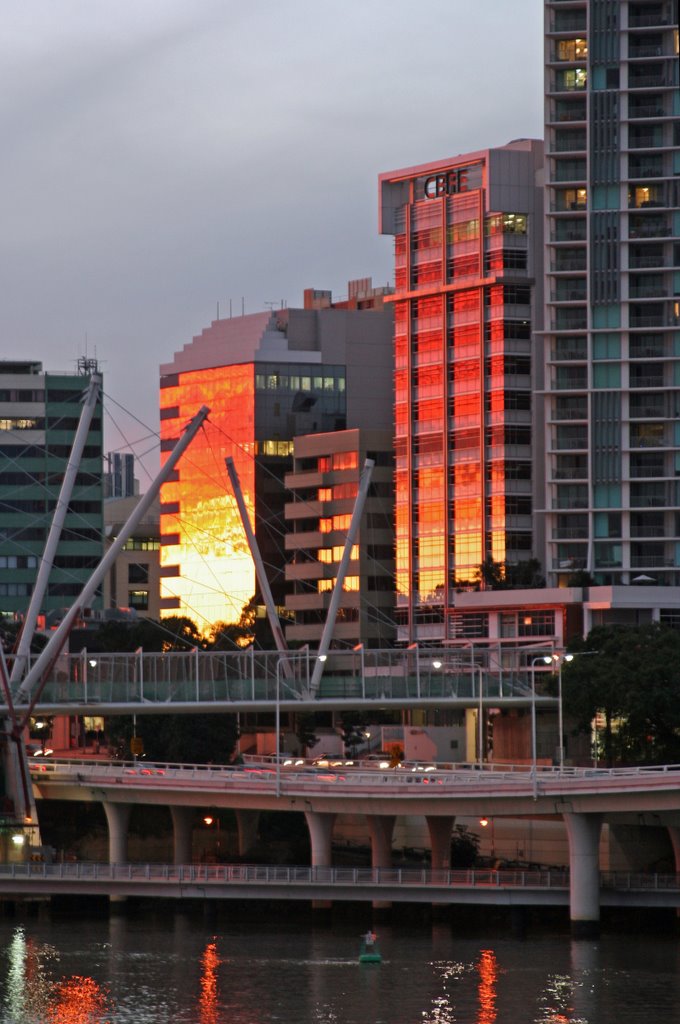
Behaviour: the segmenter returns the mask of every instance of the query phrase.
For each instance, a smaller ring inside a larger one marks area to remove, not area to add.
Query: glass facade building
[[[532,335],[542,311],[541,277],[542,199],[539,176],[543,150],[539,140],[519,140],[506,146],[381,175],[381,231],[395,236],[395,337],[396,573],[400,640],[443,640],[455,637],[456,592],[472,585],[487,556],[499,562],[518,563],[532,558]]]
[[[554,583],[567,584],[575,570],[586,570],[596,584],[680,584],[680,294],[680,143],[677,5],[668,1],[550,0],[546,4],[546,271],[544,416],[547,450],[544,508],[548,579]]]
[[[45,373],[40,362],[22,361],[0,361],[0,614],[11,617],[27,611],[80,418],[82,397],[97,366],[90,360],[82,360],[77,373]],[[71,606],[103,556],[102,412],[100,400],[93,415],[41,610],[50,622],[61,610]],[[93,602],[93,608],[101,608],[100,597]]]
[[[285,310],[216,321],[161,369],[161,451],[170,452],[183,427],[203,404],[211,409],[208,420],[161,493],[161,607],[164,613],[190,616],[203,632],[218,621],[235,622],[256,591],[255,571],[238,509],[225,468],[225,457],[233,459],[276,604],[285,605],[284,502],[284,474],[293,467],[293,437],[304,434],[341,430],[366,414],[383,428],[391,413],[391,389],[372,383],[365,366],[382,366],[381,374],[388,380],[392,318],[390,312],[327,309]]]

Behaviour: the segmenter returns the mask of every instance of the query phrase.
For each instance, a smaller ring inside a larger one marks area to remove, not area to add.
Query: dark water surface
[[[379,965],[359,965],[359,927],[350,921],[331,928],[293,921],[284,909],[279,916],[252,903],[254,920],[225,917],[208,923],[199,915],[149,913],[92,920],[81,917],[0,919],[0,1023],[7,1024],[266,1024],[552,1024],[643,1024],[680,1021],[680,940],[668,934],[606,934],[599,940],[573,942],[567,935],[542,932],[520,939],[502,935],[466,937],[449,924],[381,925],[377,929],[384,962]]]

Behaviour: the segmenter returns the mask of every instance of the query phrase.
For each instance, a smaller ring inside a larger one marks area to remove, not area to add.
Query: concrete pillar
[[[367,816],[367,822],[371,843],[371,863],[373,868],[390,867],[392,860],[392,837],[396,816]]]
[[[196,809],[183,806],[171,806],[170,810],[173,824],[173,864],[190,864],[192,860],[192,843],[193,821]]]
[[[238,852],[239,856],[246,856],[250,849],[254,846],[257,836],[260,812],[255,810],[240,809],[236,809],[235,814],[237,826],[238,838]]]
[[[313,867],[331,867],[331,846],[332,832],[336,815],[331,813],[321,813],[310,811],[305,811],[305,817],[310,836],[311,848],[311,863]]]
[[[599,869],[599,847],[602,818],[601,814],[565,813],[563,816],[568,836],[570,865],[570,913],[572,936],[576,938],[591,938],[599,935],[600,908],[599,903],[600,874]]]
[[[113,803],[105,801],[103,805],[107,821],[109,836],[109,863],[118,864],[126,863],[128,859],[127,850],[128,827],[131,809],[131,805],[119,803]]]
[[[331,813],[322,813],[310,811],[304,811],[310,837],[311,851],[311,861],[312,867],[330,867],[332,863],[332,833],[336,815]],[[316,913],[328,914],[333,903],[327,900],[312,900],[312,910]]]
[[[367,816],[367,822],[371,843],[371,863],[373,868],[391,867],[392,858],[392,837],[396,816]],[[372,905],[375,911],[391,909],[391,901],[375,900]]]
[[[453,816],[425,816],[429,832],[431,852],[431,869],[449,869],[451,864],[451,844],[453,825],[455,820]]]

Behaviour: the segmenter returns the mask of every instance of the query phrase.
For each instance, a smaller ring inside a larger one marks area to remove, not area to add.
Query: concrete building
[[[160,616],[160,502],[156,500],[129,537],[104,582],[103,595],[105,609],[133,609],[139,617],[158,620]],[[112,544],[140,500],[139,496],[106,499],[104,506],[105,531],[107,548]]]
[[[535,140],[519,140],[504,146],[380,175],[381,232],[395,235],[395,344],[396,551],[399,639],[442,641],[456,637],[456,594],[474,584],[480,564],[490,557],[499,562],[520,563],[532,558],[532,332],[539,327],[542,308],[542,143]]]
[[[161,610],[190,616],[204,630],[217,621],[235,621],[256,590],[253,564],[223,463],[227,456],[233,457],[277,604],[285,604],[284,551],[284,475],[292,466],[294,436],[357,427],[388,429],[392,427],[391,312],[379,308],[355,309],[328,307],[321,308],[286,309],[215,321],[161,369],[161,449],[170,450],[185,423],[203,403],[213,410],[205,427],[161,493]]]
[[[40,362],[28,360],[3,360],[0,364],[0,615],[20,616],[27,610],[80,418],[81,399],[97,366],[93,360],[81,359],[76,372],[45,372]],[[100,403],[93,416],[41,611],[49,617],[72,604],[102,557],[104,540],[102,506],[102,419]],[[101,607],[100,598],[92,606]]]
[[[584,0],[565,3],[548,0],[545,5],[546,51],[545,83],[546,205],[545,380],[537,382],[543,393],[547,459],[538,519],[544,528],[548,580],[567,585],[575,570],[585,570],[596,583],[615,588],[634,583],[675,588],[680,582],[680,195],[680,112],[677,5],[666,2]],[[657,607],[678,607],[677,595],[670,591],[658,594]]]
[[[135,495],[138,491],[138,485],[134,475],[134,455],[130,453],[109,452],[106,457],[106,471],[104,475],[104,482],[105,498],[124,498]]]
[[[361,430],[355,429],[294,438],[294,469],[284,477],[290,500],[285,507],[287,529],[285,546],[287,551],[286,578],[289,585],[285,606],[295,615],[295,623],[286,627],[286,640],[316,646],[321,637],[358,490],[359,482],[366,459],[375,461],[370,486],[342,593],[334,635],[335,644],[391,647],[396,635],[394,612],[393,448],[391,431]]]

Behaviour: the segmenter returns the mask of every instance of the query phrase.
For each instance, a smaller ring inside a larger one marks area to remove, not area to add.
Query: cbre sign
[[[469,167],[455,168],[447,171],[434,174],[424,179],[423,184],[423,193],[425,199],[435,199],[460,193],[479,187],[480,183],[479,165]]]

